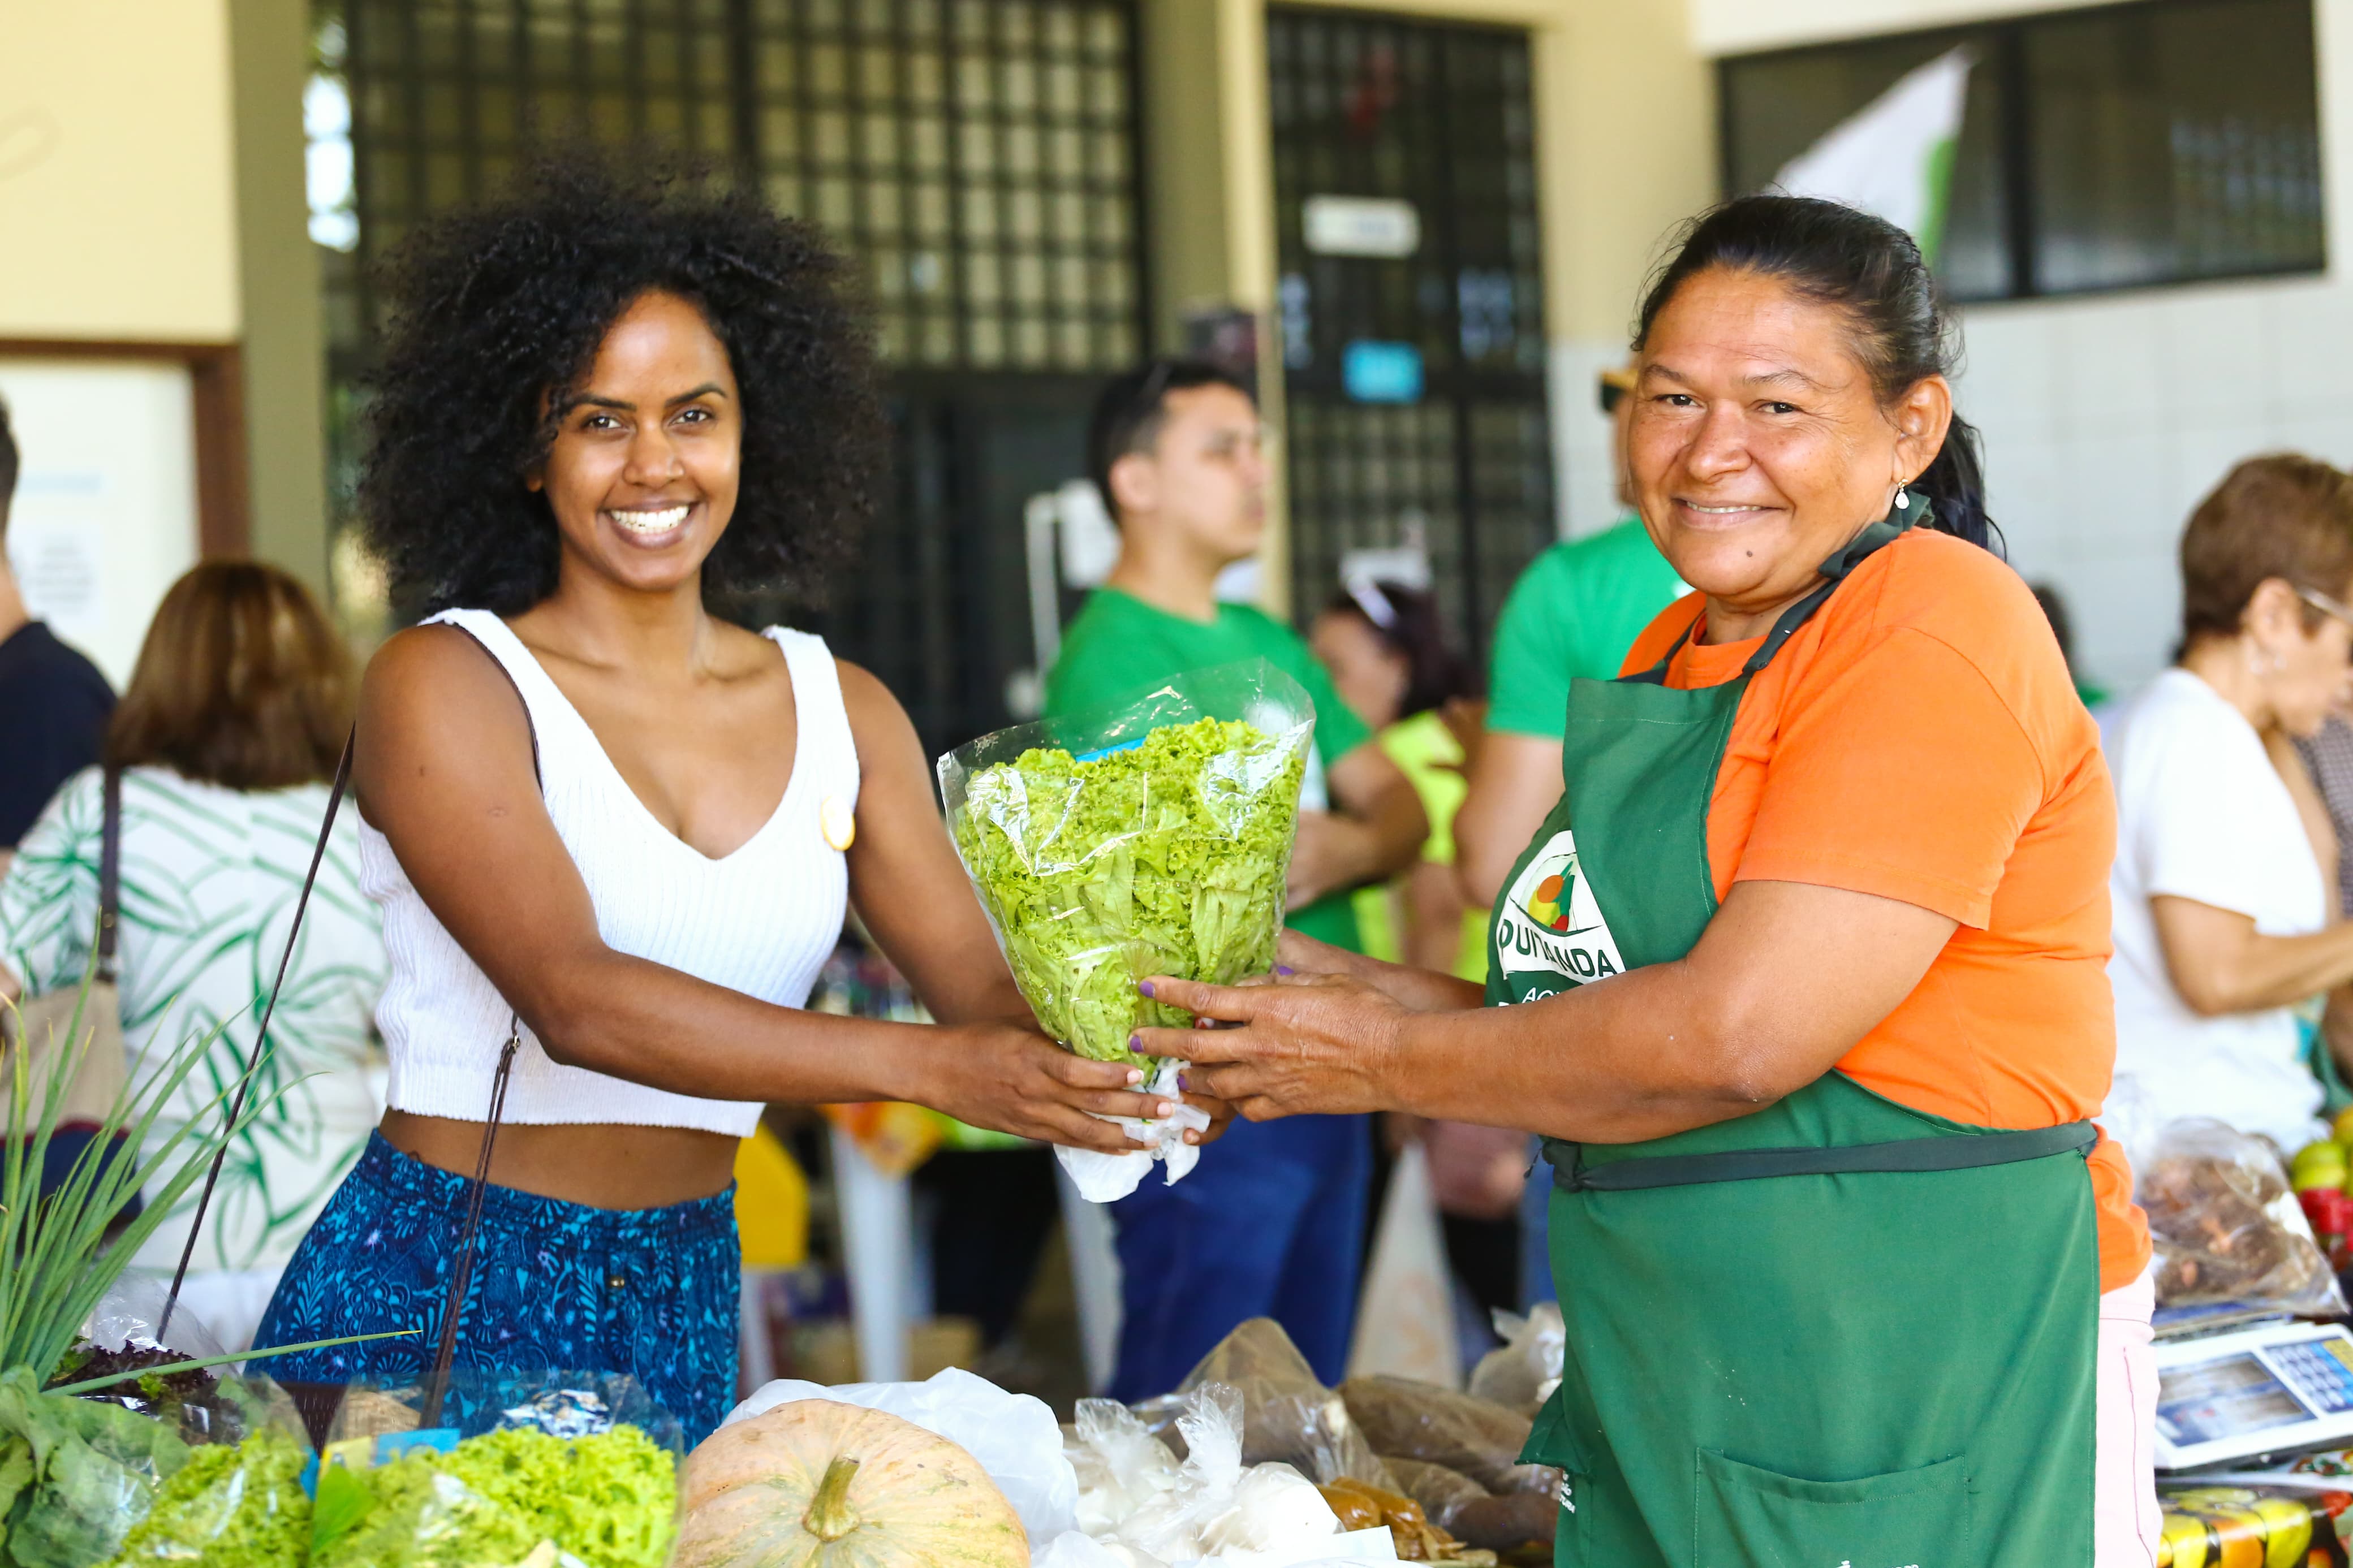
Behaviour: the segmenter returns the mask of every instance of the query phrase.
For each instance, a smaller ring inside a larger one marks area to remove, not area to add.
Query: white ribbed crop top
[[[469,631],[512,675],[534,727],[545,807],[588,889],[601,937],[609,946],[783,1006],[801,1006],[842,928],[847,891],[845,855],[828,843],[819,818],[828,798],[854,810],[860,778],[858,759],[833,659],[820,637],[773,626],[765,632],[786,658],[797,714],[797,748],[787,788],[772,818],[730,856],[711,860],[667,830],[631,792],[589,727],[529,650],[495,614],[453,609],[431,618]],[[486,1117],[499,1054],[510,1028],[511,1006],[421,900],[383,835],[361,822],[362,889],[380,906],[390,971],[377,1015],[390,1058],[389,1106],[417,1114],[480,1121]],[[761,1105],[693,1098],[552,1062],[526,1025],[512,1070],[502,1119],[516,1124],[611,1123],[691,1128],[745,1137],[756,1127]]]

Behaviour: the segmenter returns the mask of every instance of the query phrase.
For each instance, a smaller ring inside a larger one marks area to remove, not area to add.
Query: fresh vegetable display
[[[673,1458],[632,1426],[619,1425],[602,1434],[566,1439],[531,1427],[501,1430],[466,1439],[447,1452],[417,1447],[384,1465],[354,1471],[336,1464],[322,1473],[312,1568],[465,1568],[482,1563],[521,1563],[545,1544],[550,1563],[573,1558],[586,1568],[660,1568],[675,1534],[676,1479]]]
[[[109,1568],[156,1563],[203,1563],[208,1568],[288,1568],[306,1561],[311,1531],[312,1505],[301,1482],[309,1456],[301,1445],[281,1431],[265,1427],[240,1444],[211,1444],[193,1449],[185,1464],[160,1485],[146,1516],[132,1528]]]
[[[1260,660],[1189,676],[1092,726],[1034,725],[992,736],[943,758],[940,772],[955,839],[1022,992],[1049,1033],[1078,1054],[1103,1060],[1130,1059],[1127,1039],[1139,1025],[1187,1025],[1190,1014],[1140,995],[1135,983],[1156,973],[1226,984],[1271,968],[1313,722],[1313,706],[1295,684]]]

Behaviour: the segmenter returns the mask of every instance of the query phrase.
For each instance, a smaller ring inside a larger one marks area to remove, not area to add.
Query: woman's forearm
[[[1623,1142],[1659,1137],[1746,1114],[1793,1089],[1719,1038],[1683,964],[1651,965],[1538,1001],[1506,1007],[1414,1014],[1401,1022],[1390,1082],[1394,1109],[1439,1119],[1518,1129],[1578,1142]]]
[[[851,1017],[775,1005],[647,960],[606,950],[556,966],[517,998],[518,1009],[553,1060],[672,1092],[712,1099],[777,1103],[836,1103],[876,1100],[923,1100],[920,1060],[944,1039],[944,1032],[923,1026]]]
[[[2185,1005],[2201,1016],[2211,1016],[2293,1005],[2353,980],[2353,923],[2343,923],[2306,935],[2277,936],[2259,933],[2251,916],[2168,894],[2149,900],[2168,975]]]

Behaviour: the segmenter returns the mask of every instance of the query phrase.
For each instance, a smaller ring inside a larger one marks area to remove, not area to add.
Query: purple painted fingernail
[[[1145,980],[1138,983],[1138,987],[1140,994],[1148,998],[1153,997],[1155,994],[1151,981]]]
[[[1131,1034],[1128,1046],[1130,1050],[1141,1053],[1141,1044],[1140,1034]]]
[[[1291,976],[1295,974],[1296,971],[1292,966],[1277,965],[1274,972],[1280,976]]]

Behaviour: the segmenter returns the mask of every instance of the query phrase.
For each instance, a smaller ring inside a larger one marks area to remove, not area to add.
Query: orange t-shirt
[[[1739,879],[1777,880],[1835,887],[1899,900],[1947,916],[1959,925],[1915,989],[1837,1064],[1855,1082],[1899,1104],[1971,1125],[2014,1130],[2056,1125],[2098,1114],[2109,1088],[2116,1052],[2113,1002],[2105,968],[2110,951],[2109,883],[2116,812],[2095,725],[2075,694],[2051,628],[2021,579],[1989,552],[1945,535],[1914,531],[1873,554],[1787,644],[1744,693],[1715,786],[1706,831],[1717,898]],[[2103,1291],[2132,1282],[2149,1261],[2150,1240],[2123,1152],[2105,1136],[2089,1159],[2098,1210]],[[1711,646],[1684,642],[1667,670],[1667,685],[1688,689],[1734,679],[1760,639]],[[1694,593],[1662,612],[1632,647],[1625,671],[1651,668],[1704,609]]]

